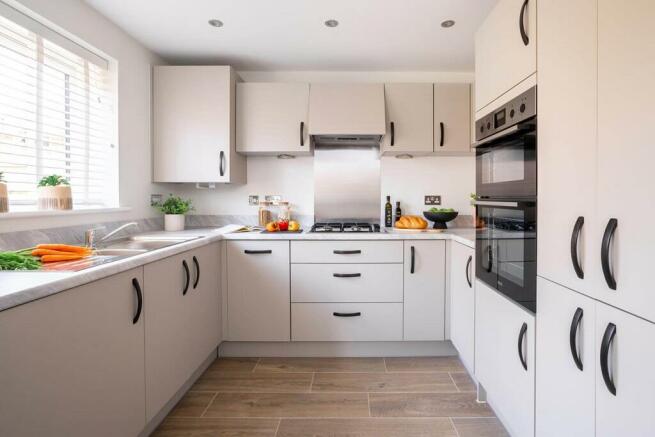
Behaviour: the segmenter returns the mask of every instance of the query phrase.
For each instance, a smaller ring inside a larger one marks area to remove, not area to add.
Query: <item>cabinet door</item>
[[[535,365],[535,317],[525,310],[479,281],[476,282],[475,355],[475,372],[476,378],[486,391],[488,401],[511,435],[525,437],[534,436]]]
[[[138,300],[132,280],[136,278],[143,287],[142,269],[138,268],[5,311],[0,312],[0,411],[0,435],[13,437],[52,436],[137,436],[145,425],[144,357],[144,314],[134,323]]]
[[[655,234],[645,231],[655,213],[655,204],[652,200],[653,175],[652,166],[655,161],[652,132],[655,91],[652,81],[655,76],[655,45],[651,26],[655,19],[655,3],[648,0],[633,0],[629,4],[607,0],[599,0],[598,5],[598,186],[597,194],[598,212],[598,231],[593,237],[600,243],[612,218],[617,220],[617,226],[609,252],[610,271],[616,282],[616,290],[611,289],[601,273],[601,257],[594,257],[597,275],[597,297],[610,304],[655,322],[655,294],[649,285],[652,265]]]
[[[423,340],[445,340],[445,241],[414,241],[404,241],[404,339],[416,341]]]
[[[289,241],[227,241],[228,318],[228,339],[232,341],[290,341],[290,286]]]
[[[305,83],[237,83],[237,100],[236,131],[237,151],[242,153],[265,154],[278,154],[283,153],[296,154],[309,154],[310,150],[308,127],[309,84]]]
[[[578,437],[594,436],[595,392],[595,373],[597,358],[595,346],[595,305],[594,301],[582,295],[539,277],[537,295],[539,312],[537,318],[536,346],[538,350],[536,366],[536,437],[561,436],[569,435]]]
[[[435,152],[471,152],[471,141],[470,132],[471,128],[470,93],[470,84],[434,84],[434,148]]]
[[[537,0],[500,0],[478,30],[475,37],[475,45],[476,111],[480,110],[497,98],[528,77],[536,71],[536,18]],[[528,41],[524,42],[521,32],[521,18]]]
[[[547,0],[538,4],[539,66],[538,110],[539,118],[538,143],[538,190],[539,194],[538,275],[588,295],[592,290],[593,271],[598,269],[598,240],[594,230],[596,183],[596,123],[597,29],[596,0]],[[575,257],[580,270],[576,274]],[[574,243],[573,256],[571,250],[572,238]]]
[[[655,399],[652,394],[655,387],[655,345],[652,341],[655,337],[655,325],[622,311],[598,302],[596,308],[596,411],[596,437],[625,436],[643,437],[652,436],[655,430]],[[615,334],[609,345],[607,356],[603,352],[604,337],[611,332],[611,325],[615,326]],[[603,361],[608,364],[607,379],[614,384],[615,394],[611,393],[603,377],[603,370],[601,365]]]
[[[451,341],[458,351],[460,358],[469,371],[473,374],[474,368],[474,336],[475,294],[474,290],[475,270],[474,250],[455,241],[451,242],[450,289],[451,310],[450,315],[450,331]]]
[[[432,131],[433,127],[433,89],[432,84],[426,83],[405,84],[400,83],[384,84],[387,130],[382,142],[382,152],[391,154],[398,153],[433,153]]]
[[[217,66],[158,66],[154,68],[153,87],[153,134],[154,182],[245,182],[245,158],[236,154],[234,136],[235,89],[236,77],[231,67]]]

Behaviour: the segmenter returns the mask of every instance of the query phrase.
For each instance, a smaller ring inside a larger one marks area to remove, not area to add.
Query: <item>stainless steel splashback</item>
[[[349,146],[325,146],[316,147],[314,153],[314,212],[316,221],[355,221],[379,223],[380,219],[380,166],[379,147]]]

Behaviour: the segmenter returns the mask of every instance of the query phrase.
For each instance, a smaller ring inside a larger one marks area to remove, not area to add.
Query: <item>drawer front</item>
[[[291,241],[291,263],[403,263],[403,245],[402,241]]]
[[[403,303],[293,303],[292,308],[292,341],[401,341],[403,337]]]
[[[403,264],[397,264],[297,264],[292,264],[291,269],[291,292],[292,302],[403,302]]]

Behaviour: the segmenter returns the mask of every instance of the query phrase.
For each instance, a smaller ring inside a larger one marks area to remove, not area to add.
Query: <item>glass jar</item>
[[[287,224],[290,220],[291,214],[290,206],[288,201],[280,201],[282,202],[277,202],[276,207],[277,205],[278,222],[287,222]]]
[[[274,213],[273,202],[267,201],[260,201],[259,204],[259,211],[258,215],[259,219],[259,226],[266,226],[267,223],[273,221]]]

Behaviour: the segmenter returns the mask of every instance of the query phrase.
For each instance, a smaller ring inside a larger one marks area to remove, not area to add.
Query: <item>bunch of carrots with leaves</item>
[[[41,262],[45,263],[65,261],[71,261],[81,259],[90,256],[93,250],[87,247],[61,244],[39,244],[31,251],[31,255],[35,257],[39,257]]]

